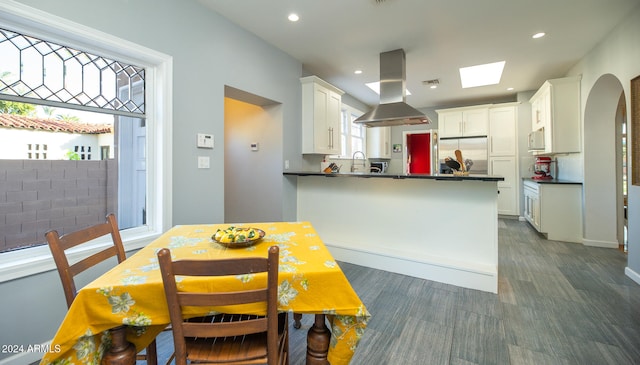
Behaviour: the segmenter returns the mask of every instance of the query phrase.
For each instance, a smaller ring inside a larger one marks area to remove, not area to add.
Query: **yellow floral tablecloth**
[[[265,237],[255,245],[244,248],[227,248],[213,241],[211,237],[218,228],[228,228],[230,224],[176,226],[125,261],[80,290],[51,344],[51,352],[46,353],[41,364],[98,364],[110,341],[107,330],[124,324],[129,326],[127,338],[140,352],[170,323],[156,254],[159,249],[165,247],[171,250],[173,259],[210,259],[255,256],[266,257],[268,248],[273,245],[280,246],[279,287],[278,293],[280,310],[305,314],[323,313],[328,315],[332,335],[328,358],[332,365],[348,364],[366,326],[369,314],[339,267],[309,222],[244,223],[235,226],[255,227],[265,231]],[[213,285],[244,286],[248,285],[246,277],[238,277]]]

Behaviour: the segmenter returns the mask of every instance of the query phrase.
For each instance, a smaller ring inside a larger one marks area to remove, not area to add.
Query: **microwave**
[[[529,133],[528,142],[528,151],[540,151],[545,150],[545,142],[544,127],[537,130],[533,131]]]
[[[374,161],[370,162],[370,173],[386,173],[387,171],[388,166],[388,162],[384,161]]]

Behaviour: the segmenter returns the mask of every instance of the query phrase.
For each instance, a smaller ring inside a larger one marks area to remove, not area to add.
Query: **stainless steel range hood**
[[[406,103],[406,65],[405,53],[403,49],[399,49],[393,51],[385,52],[380,54],[380,104],[358,118],[353,122],[365,124],[368,127],[374,127],[419,124],[427,124],[431,122],[424,114]]]

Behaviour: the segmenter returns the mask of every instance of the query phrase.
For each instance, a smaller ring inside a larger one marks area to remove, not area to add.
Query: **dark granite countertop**
[[[525,181],[529,181],[541,184],[583,184],[582,182],[576,181],[558,179],[540,180],[536,180],[529,177],[523,177],[522,179]]]
[[[457,176],[450,174],[402,174],[380,173],[329,173],[305,171],[284,171],[282,175],[289,176],[309,176],[332,177],[361,178],[376,178],[399,179],[424,179],[444,181],[464,181],[468,180],[475,181],[490,181],[495,182],[500,181],[504,181],[504,177],[498,176],[482,175],[478,174],[478,175],[471,174],[467,176]]]

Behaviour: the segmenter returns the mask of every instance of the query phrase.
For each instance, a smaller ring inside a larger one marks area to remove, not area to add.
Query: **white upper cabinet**
[[[535,131],[544,127],[549,123],[550,117],[549,113],[551,104],[550,94],[550,87],[543,86],[536,95],[536,96],[531,99],[532,125],[532,131]]]
[[[302,154],[341,154],[341,97],[344,92],[330,84],[315,76],[300,78],[302,86]]]
[[[532,108],[532,131],[543,129],[545,150],[535,151],[534,154],[571,153],[581,151],[580,112],[580,77],[569,77],[559,79],[547,80],[530,100]]]
[[[486,136],[488,132],[489,109],[485,106],[481,107],[471,107],[437,110],[438,114],[438,129],[441,138],[454,137],[481,136]]]
[[[391,159],[391,127],[386,127],[375,127],[366,129],[367,147],[367,152],[366,156],[369,158],[374,158]]]

